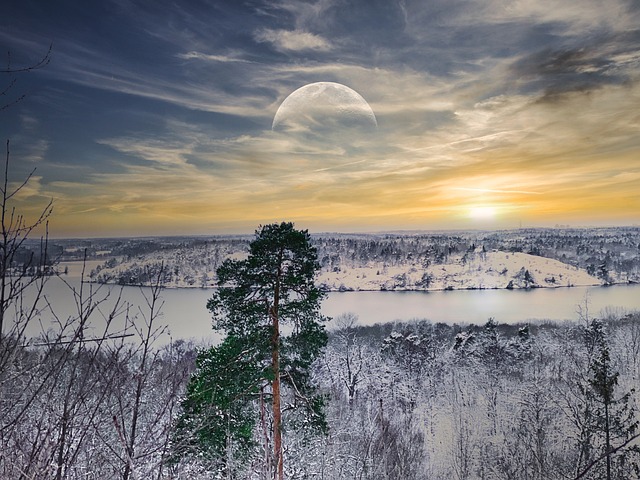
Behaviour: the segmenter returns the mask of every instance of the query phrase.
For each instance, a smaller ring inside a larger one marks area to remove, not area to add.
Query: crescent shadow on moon
[[[354,90],[342,84],[333,82],[316,82],[300,87],[288,96],[282,103],[275,114],[272,124],[272,131],[314,131],[352,129],[377,129],[377,120],[373,111],[365,99]]]

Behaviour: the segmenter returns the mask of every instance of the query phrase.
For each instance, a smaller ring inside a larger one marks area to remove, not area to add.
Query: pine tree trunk
[[[274,347],[272,353],[272,362],[274,373],[274,378],[272,387],[273,393],[273,426],[275,465],[274,480],[283,480],[282,436],[281,427],[281,410],[280,387],[279,354],[279,347],[276,345],[279,343],[278,320],[277,316],[274,316],[274,336],[273,334]]]
[[[270,478],[272,474],[271,463],[272,458],[270,450],[269,433],[267,429],[266,420],[266,413],[264,397],[264,387],[261,387],[260,392],[260,409],[261,425],[264,437],[264,463],[263,474],[262,478],[266,480]]]
[[[271,315],[273,331],[272,344],[272,365],[274,377],[272,386],[273,400],[273,428],[275,468],[274,473],[274,480],[283,480],[283,463],[281,417],[280,374],[279,345],[280,347],[279,316],[280,279],[282,274],[281,268],[283,252],[281,250],[279,258],[279,264],[274,293],[274,303],[271,310]]]
[[[609,403],[608,399],[605,399],[605,437],[606,459],[606,466],[607,480],[611,480],[611,450],[610,433],[609,410]]]

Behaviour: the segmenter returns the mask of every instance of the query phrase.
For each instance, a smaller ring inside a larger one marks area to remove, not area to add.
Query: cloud
[[[144,160],[156,166],[160,167],[184,166],[187,162],[186,157],[192,150],[186,145],[177,145],[172,142],[159,139],[114,138],[110,139],[99,140],[98,143],[109,146],[118,151]]]
[[[186,53],[178,54],[177,57],[188,60],[194,59],[218,63],[229,63],[233,62],[246,63],[251,63],[249,60],[243,59],[236,56],[238,54],[228,55],[219,55],[207,54],[200,52],[195,51],[191,51]]]
[[[529,0],[491,0],[474,2],[446,0],[447,8],[441,10],[447,14],[446,19],[449,26],[483,25],[501,28],[515,23],[523,27],[521,34],[525,33],[533,27],[551,32],[558,37],[580,39],[586,36],[593,36],[607,32],[624,32],[637,29],[639,12],[629,0],[609,0],[605,2],[598,0],[584,0],[578,3],[572,0],[539,0],[534,2]],[[414,10],[407,16],[418,21],[424,21],[424,17],[418,15],[419,11],[428,12],[417,0],[413,2]]]
[[[457,187],[452,187],[453,190],[457,190],[473,192],[480,193],[493,193],[512,194],[535,195],[541,195],[543,192],[539,192],[516,190],[507,190],[484,188]]]
[[[11,182],[8,186],[8,192],[15,192],[12,198],[17,201],[23,201],[31,199],[33,197],[45,197],[47,196],[43,191],[42,181],[44,177],[40,176],[32,175],[27,183],[23,183]]]
[[[339,0],[320,0],[313,2],[302,2],[295,0],[277,0],[272,3],[272,7],[285,12],[293,17],[293,22],[297,28],[307,28],[312,25],[317,26],[323,25],[327,18],[328,12]]]
[[[34,116],[30,114],[24,113],[20,115],[21,126],[29,133],[36,131],[40,123],[38,119]]]
[[[44,139],[38,139],[40,140],[31,141],[26,148],[27,151],[26,154],[21,157],[22,160],[33,162],[41,162],[46,156],[49,150],[50,142]]]
[[[272,44],[277,50],[285,52],[290,52],[311,50],[315,51],[324,52],[331,50],[332,46],[328,41],[320,36],[305,31],[297,30],[283,30],[261,29],[255,33],[254,38],[259,42],[264,42]]]
[[[616,41],[614,45],[582,46],[578,48],[552,49],[548,48],[524,56],[512,64],[511,71],[518,80],[520,91],[542,91],[544,100],[551,100],[559,98],[563,94],[573,92],[588,92],[599,89],[606,85],[613,85],[625,83],[637,76],[637,65],[640,59],[640,52],[636,45],[627,45]]]
[[[579,3],[569,0],[541,0],[534,2],[526,0],[519,0],[514,2],[509,0],[494,0],[491,4],[491,15],[486,15],[497,21],[514,20],[532,22],[530,21],[544,22],[551,26],[555,26],[554,31],[567,36],[588,35],[598,32],[606,31],[619,32],[637,28],[638,22],[638,11],[633,9],[632,3],[625,0],[611,0],[604,2],[597,0],[584,0]]]
[[[181,69],[176,65],[163,65],[165,70],[172,70],[176,73],[159,75],[149,69],[139,68],[133,69],[119,58],[90,48],[77,45],[70,45],[57,55],[59,61],[56,68],[51,71],[50,75],[69,82],[107,91],[111,91],[169,103],[192,110],[214,112],[245,117],[263,117],[267,106],[272,101],[264,90],[259,90],[254,86],[238,82],[238,78],[248,78],[252,76],[243,70],[241,75],[235,68],[246,67],[250,62],[227,62],[228,68],[222,71],[213,71],[218,78],[219,86],[201,79],[214,74],[197,70]]]
[[[45,160],[50,149],[50,142],[45,139],[34,139],[29,135],[33,135],[27,130],[28,132],[14,135],[11,141],[11,156],[14,158],[19,159],[19,163],[23,166],[27,166],[31,163],[41,163]]]

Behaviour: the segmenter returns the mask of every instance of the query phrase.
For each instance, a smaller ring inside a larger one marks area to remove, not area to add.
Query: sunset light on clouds
[[[630,1],[431,1],[277,1],[113,2],[10,2],[0,20],[0,43],[4,64],[16,68],[36,63],[53,43],[51,62],[37,71],[0,75],[0,91],[16,78],[2,105],[25,93],[26,98],[0,112],[1,139],[10,139],[13,177],[16,182],[36,168],[32,182],[16,201],[29,212],[54,198],[51,229],[55,236],[93,236],[243,233],[270,222],[286,219],[312,231],[371,231],[409,229],[510,228],[525,226],[638,224],[640,210],[640,5]],[[323,119],[303,117],[296,129],[271,129],[278,108],[293,91],[315,82],[331,82],[349,87],[368,103],[377,121],[377,128],[344,128],[338,112]]]

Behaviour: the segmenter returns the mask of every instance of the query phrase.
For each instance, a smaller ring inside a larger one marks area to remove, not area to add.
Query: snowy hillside
[[[120,256],[115,256],[91,272],[91,280],[100,283],[114,283],[124,285],[146,284],[153,278],[161,268],[163,272],[162,279],[165,286],[172,288],[183,288],[194,287],[207,288],[215,285],[215,271],[225,259],[240,259],[246,257],[247,243],[243,241],[218,240],[214,242],[200,242],[188,244],[181,244],[167,248],[158,248],[144,254]]]
[[[434,290],[526,288],[597,285],[602,282],[584,270],[555,260],[519,252],[485,252],[479,250],[459,255],[451,255],[442,263],[432,264],[422,261],[406,261],[396,264],[372,260],[363,265],[343,265],[338,267],[326,265],[321,268],[316,281],[329,291],[367,290]],[[215,285],[215,270],[225,258],[242,259],[246,253],[241,249],[226,244],[224,248],[200,247],[192,249],[155,252],[141,257],[109,262],[94,271],[92,277],[97,281],[103,283],[138,284],[147,283],[162,264],[164,271],[163,277],[166,286],[175,288],[194,287],[207,288]]]
[[[337,271],[322,271],[317,280],[331,291],[342,290],[423,290],[521,288],[590,285],[599,285],[600,281],[583,270],[555,260],[517,252],[478,252],[471,255],[452,256],[447,263],[430,265],[426,269],[419,265],[385,267],[381,269],[377,266],[359,267]]]
[[[320,265],[318,281],[329,290],[426,290],[552,287],[640,282],[640,228],[621,227],[597,229],[529,229],[494,232],[454,232],[378,234],[324,234],[312,237]],[[91,279],[96,282],[129,285],[147,284],[162,269],[162,280],[167,287],[191,287],[208,288],[216,285],[216,270],[226,258],[246,258],[250,236],[229,237],[189,237],[92,241],[82,247],[96,253],[89,259],[108,259],[91,273]],[[59,246],[65,255],[70,255],[74,243]]]

